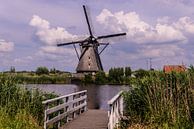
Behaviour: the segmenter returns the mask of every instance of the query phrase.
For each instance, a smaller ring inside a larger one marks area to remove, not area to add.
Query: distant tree
[[[55,74],[57,73],[57,70],[55,68],[51,68],[50,71],[50,73]]]
[[[130,77],[132,73],[132,71],[130,67],[125,67],[125,77]]]
[[[96,73],[95,78],[95,83],[98,84],[105,84],[107,82],[107,78],[104,71],[100,71]]]
[[[36,70],[36,74],[40,75],[45,74],[49,74],[49,71],[47,67],[38,67]]]
[[[135,77],[138,78],[143,78],[143,77],[148,75],[149,73],[149,72],[143,69],[138,69],[140,70],[136,70],[134,73]]]
[[[124,77],[124,68],[111,68],[109,71],[109,73],[108,80],[112,83],[116,84],[120,84],[123,83]]]
[[[116,82],[115,77],[115,68],[113,68],[109,69],[109,71],[108,78],[109,82],[114,83]]]
[[[13,66],[11,66],[10,71],[11,73],[15,73],[15,67]]]

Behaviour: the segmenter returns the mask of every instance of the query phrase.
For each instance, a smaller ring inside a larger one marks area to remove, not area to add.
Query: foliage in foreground
[[[187,72],[183,73],[172,73],[166,74],[162,72],[156,72],[150,71],[146,76],[139,78],[138,77],[133,85],[134,89],[128,92],[124,93],[124,98],[126,106],[126,112],[127,120],[123,121],[120,125],[124,127],[121,128],[127,127],[125,126],[135,127],[136,124],[138,127],[147,128],[153,128],[170,129],[168,128],[177,129],[181,128],[186,129],[193,129],[194,113],[194,98],[192,91],[192,87],[194,84],[194,71]]]
[[[0,128],[7,128],[26,129],[30,129],[41,128],[38,126],[43,124],[43,122],[44,108],[42,104],[42,101],[49,98],[55,97],[55,95],[49,94],[44,94],[40,92],[37,90],[30,90],[32,91],[27,90],[17,83],[17,82],[14,77],[9,76],[5,78],[3,77],[0,78]]]
[[[12,116],[8,115],[10,114],[6,112],[6,109],[2,108],[0,110],[0,128],[3,129],[42,129],[42,127],[38,125],[37,119],[36,121],[32,116],[30,116],[32,115],[28,113],[24,110],[18,110],[20,111],[15,114],[17,115]]]

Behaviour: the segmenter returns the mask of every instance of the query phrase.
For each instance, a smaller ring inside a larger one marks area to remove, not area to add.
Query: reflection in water
[[[99,107],[99,100],[98,91],[99,87],[94,85],[90,85],[86,86],[78,86],[79,91],[86,90],[87,90],[87,91],[88,100],[87,98],[88,108],[93,109],[99,109],[100,105]]]
[[[92,84],[92,85],[85,86],[69,84],[58,85],[58,84],[31,84],[26,86],[29,88],[37,88],[44,92],[52,92],[59,95],[66,95],[75,92],[85,90],[87,90],[88,99],[87,104],[88,102],[88,108],[91,109],[103,109],[108,110],[108,103],[107,105],[108,100],[109,100],[116,95],[119,91],[124,90],[128,90],[131,88],[128,86],[120,86],[106,85],[102,85],[100,86]]]

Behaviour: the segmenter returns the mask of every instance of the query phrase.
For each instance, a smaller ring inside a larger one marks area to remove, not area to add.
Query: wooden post
[[[108,118],[109,116],[108,129],[114,129],[116,127],[117,129],[118,125],[117,124],[123,115],[123,107],[122,103],[123,105],[123,100],[121,95],[122,91],[120,92],[116,95],[110,100],[108,101],[109,107]]]
[[[44,110],[45,108],[44,113],[44,129],[47,129],[47,119],[48,121],[47,114],[48,104],[47,102],[44,106]]]
[[[58,128],[60,128],[61,124],[61,120],[59,120],[57,124]],[[60,100],[57,100],[57,105],[60,105]],[[61,111],[59,109],[58,114],[59,117]]]

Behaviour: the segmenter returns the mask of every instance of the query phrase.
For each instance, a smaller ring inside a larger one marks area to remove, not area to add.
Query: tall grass
[[[124,98],[126,106],[127,123],[132,127],[135,125],[143,125],[144,128],[171,128],[177,129],[181,128],[188,129],[193,129],[194,109],[194,97],[192,91],[192,86],[194,86],[194,72],[177,73],[173,72],[169,74],[166,74],[162,72],[158,72],[149,72],[149,74],[140,79],[136,79],[135,83],[133,85],[134,89],[124,94]]]
[[[7,111],[6,113],[6,109],[2,108],[0,108],[0,128],[3,129],[42,129],[42,127],[38,124],[37,120],[32,117],[31,114],[28,113],[24,110],[19,110],[16,115],[12,116],[11,117]]]
[[[55,97],[55,95],[49,94],[44,94],[38,91],[39,90],[34,90],[30,91],[21,86],[14,76],[10,76],[1,76],[0,79],[0,128],[4,128],[4,127],[8,128],[12,128],[13,127],[17,129],[30,129],[41,128],[38,126],[43,124],[43,122],[44,108],[42,104],[42,101],[49,98]],[[4,120],[8,121],[9,122],[4,122]]]

